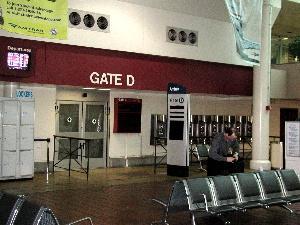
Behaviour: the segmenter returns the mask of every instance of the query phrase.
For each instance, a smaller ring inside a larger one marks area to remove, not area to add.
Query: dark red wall
[[[121,88],[143,90],[152,90],[165,91],[169,82],[177,83],[185,86],[190,93],[199,93],[222,94],[252,96],[253,71],[251,67],[247,67],[224,64],[182,59],[163,57],[107,50],[65,45],[2,37],[0,37],[0,80],[21,82],[80,86],[84,86],[102,88]],[[8,45],[12,46],[32,49],[32,66],[30,71],[20,73],[6,69],[6,50]],[[123,74],[123,76],[130,74],[135,77],[135,83],[133,87],[108,85],[99,85],[91,84],[89,76],[92,72],[107,73]]]

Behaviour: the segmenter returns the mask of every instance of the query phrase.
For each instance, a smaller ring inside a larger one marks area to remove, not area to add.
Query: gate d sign
[[[16,92],[16,98],[19,99],[32,99],[33,97],[33,95],[32,90],[21,89],[17,89]]]

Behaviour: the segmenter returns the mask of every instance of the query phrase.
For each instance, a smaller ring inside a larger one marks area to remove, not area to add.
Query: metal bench
[[[240,197],[240,202],[238,205],[238,207],[245,211],[248,209],[253,208],[262,207],[263,205],[262,201],[263,197],[260,186],[257,179],[255,174],[253,173],[238,173],[233,175],[234,178],[238,188]]]
[[[24,200],[24,196],[19,196],[3,192],[1,192],[0,195],[0,224],[7,225],[5,224],[9,225],[13,222],[18,212],[18,211],[22,204],[25,199]]]
[[[155,200],[164,206],[165,211],[164,218],[160,221],[153,223],[168,224],[167,220],[169,212],[183,211],[188,210],[191,214],[192,225],[196,225],[196,219],[204,214],[216,216],[226,224],[231,223],[223,217],[228,213],[232,213],[240,211],[244,212],[248,209],[255,208],[268,208],[272,206],[279,206],[293,213],[295,212],[287,206],[293,202],[300,202],[300,180],[294,170],[283,170],[277,171],[271,170],[269,171],[262,171],[250,173],[238,173],[226,176],[217,176],[194,178],[187,179],[175,182],[172,188],[169,199],[167,203],[161,201]]]
[[[187,198],[184,185],[182,181],[175,181],[171,189],[169,197],[167,200],[163,200],[154,198],[151,200],[163,206],[164,210],[163,216],[161,220],[152,222],[151,225],[158,224],[168,224],[168,221],[169,213],[184,211],[188,211],[188,205]]]
[[[277,170],[277,173],[280,179],[281,180],[285,195],[285,200],[291,203],[300,201],[300,181],[298,176],[294,170],[290,169],[285,169],[287,170]]]
[[[4,193],[0,193],[0,224],[11,225],[25,225],[23,224],[30,225],[60,225],[59,220],[55,216],[51,209],[26,200],[24,196],[20,196]],[[90,217],[86,217],[67,224],[65,225],[70,225],[80,223],[84,221],[88,221],[92,225],[94,225]]]

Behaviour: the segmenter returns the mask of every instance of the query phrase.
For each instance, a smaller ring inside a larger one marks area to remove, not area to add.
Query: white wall
[[[252,97],[248,97],[226,96],[220,96],[198,95],[192,95],[191,98],[191,114],[194,115],[252,115]]]
[[[270,80],[271,84],[270,89],[270,97],[272,98],[276,98],[283,99],[287,98],[287,72],[284,70],[272,69],[271,72]]]
[[[233,34],[233,29],[231,23],[201,17],[191,16],[191,15],[138,5],[114,0],[92,0],[88,1],[78,0],[69,0],[69,8],[80,9],[86,11],[110,15],[111,24],[111,33],[82,30],[71,28],[68,31],[68,40],[61,41],[52,39],[44,39],[18,35],[0,30],[0,36],[16,37],[36,40],[99,48],[117,50],[155,55],[167,56],[208,61],[242,65],[247,65],[239,57],[236,52],[235,42]],[[188,46],[166,42],[166,26],[171,26],[198,31],[199,39],[198,47],[192,46]]]
[[[300,71],[300,65],[299,63],[295,63],[293,64],[288,64],[276,65],[272,65],[272,68],[286,71],[287,75],[287,79],[286,77],[287,83],[287,98],[292,99],[299,99],[300,97],[300,75],[299,77]]]
[[[151,119],[151,114],[167,114],[167,97],[165,93],[153,92],[139,92],[116,90],[112,90],[110,94],[110,132],[109,155],[112,158],[141,157],[139,156],[153,155],[154,147],[150,145]],[[137,98],[142,99],[142,106],[141,129],[141,133],[113,133],[114,117],[114,98]]]
[[[32,85],[34,86],[24,85],[20,84],[20,88],[23,88],[32,90],[35,102],[35,117],[34,134],[34,138],[51,138],[50,146],[50,162],[53,158],[53,136],[55,133],[55,107],[54,109],[56,98],[56,88],[49,86],[40,86]],[[34,162],[47,162],[47,153],[46,155],[47,146],[45,142],[34,142]]]

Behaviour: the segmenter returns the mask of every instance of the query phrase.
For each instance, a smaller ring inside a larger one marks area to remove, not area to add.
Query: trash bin
[[[271,143],[271,167],[276,169],[280,169],[283,168],[283,143],[281,142],[275,142]]]

